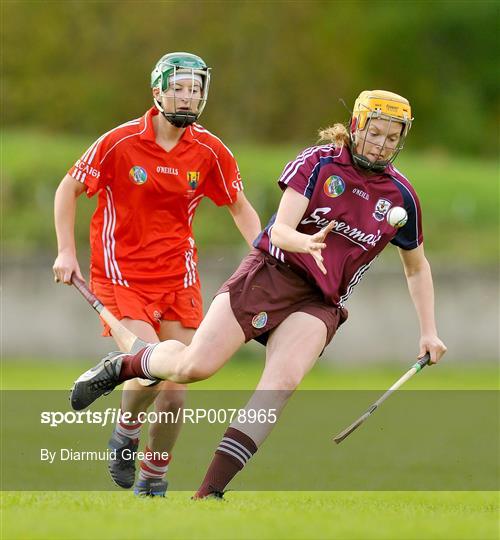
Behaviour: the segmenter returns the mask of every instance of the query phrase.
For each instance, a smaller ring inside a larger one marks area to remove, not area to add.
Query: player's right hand
[[[54,282],[59,283],[61,282],[71,286],[71,277],[73,273],[80,279],[84,280],[80,270],[76,255],[63,252],[58,254],[53,266]]]
[[[327,236],[333,228],[334,224],[333,220],[318,232],[313,235],[309,235],[308,242],[306,248],[306,252],[311,254],[322,273],[326,275],[327,271],[323,263],[323,257],[321,252],[326,246],[325,240]]]

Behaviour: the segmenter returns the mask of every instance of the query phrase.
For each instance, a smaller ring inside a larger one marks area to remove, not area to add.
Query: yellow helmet
[[[399,95],[392,92],[381,90],[364,90],[358,97],[355,102],[350,127],[351,149],[355,163],[361,167],[377,171],[383,170],[389,162],[393,161],[404,145],[405,140],[413,121],[411,114],[411,107],[407,99]],[[400,140],[390,159],[383,161],[372,162],[367,158],[361,154],[355,153],[355,136],[357,131],[363,131],[369,124],[370,119],[384,119],[390,122],[397,122],[403,124]]]

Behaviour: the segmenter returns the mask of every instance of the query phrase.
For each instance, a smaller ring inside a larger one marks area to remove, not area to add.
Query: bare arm
[[[291,188],[287,188],[283,194],[278,210],[275,222],[271,230],[271,240],[274,245],[286,251],[302,253],[308,253],[314,258],[316,263],[322,272],[326,274],[327,272],[323,264],[323,258],[320,251],[326,247],[324,240],[333,227],[333,221],[314,235],[303,234],[296,230],[296,228],[303,217],[309,202],[307,198]]]
[[[243,193],[244,192],[239,192],[236,202],[227,206],[236,225],[249,246],[252,247],[252,243],[261,231],[261,225],[259,217],[257,213]]]
[[[434,308],[434,292],[433,283],[430,265],[424,254],[423,244],[412,250],[405,250],[399,249],[400,256],[402,260],[410,294],[416,310],[420,325],[420,330],[421,334],[420,343],[419,357],[422,357],[428,351],[431,355],[431,363],[436,363],[445,353],[447,349],[443,342],[438,337],[435,321]]]
[[[53,266],[54,278],[57,283],[61,281],[67,284],[71,284],[70,280],[73,272],[83,280],[76,256],[76,249],[74,235],[74,229],[76,210],[76,200],[85,190],[85,185],[77,181],[67,174],[57,188],[54,203],[54,211],[55,225],[58,248],[58,254]]]

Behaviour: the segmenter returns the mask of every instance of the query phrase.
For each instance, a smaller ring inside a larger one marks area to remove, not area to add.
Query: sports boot
[[[119,383],[119,374],[121,369],[122,359],[126,353],[118,352],[111,352],[95,366],[84,373],[76,380],[70,392],[70,399],[71,405],[74,410],[81,410],[86,408],[100,396],[109,394]]]
[[[138,496],[164,497],[168,486],[168,482],[162,478],[147,478],[145,479],[138,479],[134,487],[134,494]]]
[[[135,478],[135,454],[137,451],[139,441],[120,434],[115,429],[108,443],[109,448],[116,452],[116,458],[108,460],[108,469],[114,483],[127,490],[133,486]]]

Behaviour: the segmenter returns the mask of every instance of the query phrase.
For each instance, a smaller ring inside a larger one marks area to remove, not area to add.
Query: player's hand
[[[326,246],[325,240],[327,236],[333,228],[335,222],[331,221],[330,223],[318,232],[308,237],[307,242],[305,249],[307,253],[311,254],[322,273],[326,275],[327,271],[323,263],[323,257],[321,252]]]
[[[419,347],[419,352],[418,359],[422,358],[428,351],[430,354],[430,364],[436,364],[446,352],[447,348],[437,335],[423,335],[420,340]]]
[[[58,254],[53,266],[54,281],[58,283],[62,282],[68,285],[71,285],[71,277],[74,272],[78,278],[83,279],[76,256],[76,255],[63,252]]]

